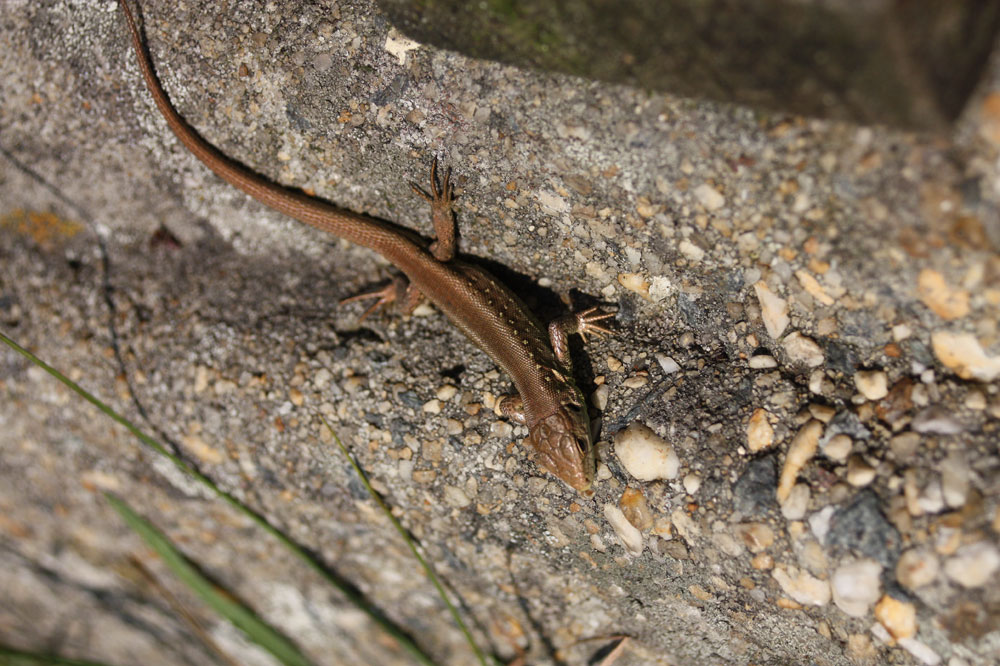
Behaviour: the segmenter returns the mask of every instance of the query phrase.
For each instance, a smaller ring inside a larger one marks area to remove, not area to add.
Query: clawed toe
[[[600,312],[599,308],[596,306],[576,314],[578,333],[585,342],[587,334],[592,334],[597,337],[611,335],[612,331],[604,326],[596,323],[615,316],[614,313],[606,312]]]

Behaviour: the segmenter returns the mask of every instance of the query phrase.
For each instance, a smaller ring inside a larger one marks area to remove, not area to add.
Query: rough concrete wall
[[[6,3],[0,57],[0,327],[131,416],[354,583],[444,664],[469,664],[468,652],[431,587],[335,450],[318,417],[330,419],[459,599],[482,644],[507,659],[526,650],[530,664],[585,663],[603,644],[578,640],[622,632],[632,637],[618,664],[873,663],[989,664],[1000,648],[1000,588],[992,583],[998,564],[998,309],[1000,305],[1000,113],[998,68],[953,137],[942,139],[726,107],[473,61],[405,44],[367,2],[147,2],[141,6],[156,66],[178,108],[212,143],[257,171],[335,202],[430,233],[426,204],[408,190],[436,156],[456,172],[463,251],[489,260],[545,319],[566,312],[560,296],[617,307],[616,337],[575,348],[578,372],[602,409],[597,496],[586,500],[537,470],[517,443],[525,433],[492,415],[492,399],[510,390],[509,381],[436,312],[358,320],[363,308],[335,304],[391,274],[378,257],[272,214],[220,182],[178,146],[143,90],[115,3]],[[116,663],[187,664],[210,658],[159,591],[135,573],[135,557],[194,610],[213,636],[242,663],[266,663],[230,628],[190,599],[108,507],[99,491],[117,492],[168,533],[203,568],[291,636],[319,663],[408,663],[391,641],[279,547],[18,356],[0,350],[0,590],[0,642]],[[629,463],[646,445],[673,449],[661,480],[638,480],[651,463]]]

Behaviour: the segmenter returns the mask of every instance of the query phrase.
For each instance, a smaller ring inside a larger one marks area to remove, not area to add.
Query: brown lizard
[[[143,78],[168,126],[184,146],[218,176],[265,205],[305,223],[378,252],[409,278],[404,289],[399,282],[369,296],[379,297],[372,309],[400,300],[409,311],[425,298],[437,306],[460,330],[511,376],[518,395],[504,397],[498,404],[498,412],[530,429],[526,441],[536,463],[581,493],[591,495],[595,455],[584,396],[573,380],[568,345],[569,334],[608,333],[598,322],[614,315],[593,308],[556,319],[548,327],[549,334],[514,293],[482,269],[456,258],[456,233],[449,172],[439,187],[435,168],[432,164],[430,195],[414,188],[431,203],[436,240],[430,244],[412,232],[380,220],[331,205],[319,199],[275,183],[232,160],[202,138],[177,112],[158,80],[127,0],[118,0],[125,15]]]

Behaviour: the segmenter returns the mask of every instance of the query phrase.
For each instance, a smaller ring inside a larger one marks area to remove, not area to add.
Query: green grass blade
[[[107,662],[99,662],[90,660],[69,658],[20,650],[0,645],[0,666],[36,666],[40,665],[51,666],[108,666]]]
[[[446,605],[456,624],[464,635],[472,650],[481,664],[486,666],[487,658],[479,648],[457,609],[450,600],[442,584],[434,571],[422,555],[407,531],[392,513],[381,497],[373,488],[364,472],[342,442],[337,434],[321,414],[320,419],[331,433],[336,443],[350,463],[369,494],[387,517],[404,540],[415,557],[425,571],[429,579]],[[493,664],[499,663],[493,658]]]
[[[213,481],[190,466],[109,406],[4,334],[0,331],[0,341],[40,368],[95,407],[109,418],[123,426],[143,444],[172,462],[177,468],[209,490],[274,538],[293,554],[318,574],[397,641],[402,648],[417,662],[425,666],[435,666],[433,660],[399,627],[368,602],[356,589],[340,580],[320,562],[255,511],[218,486]]]
[[[138,534],[160,557],[175,575],[209,606],[246,634],[248,638],[272,654],[279,662],[288,666],[311,666],[311,662],[300,652],[296,646],[279,632],[259,618],[251,609],[220,592],[215,584],[200,573],[160,530],[131,509],[125,502],[109,493],[104,493],[106,498],[132,530]]]

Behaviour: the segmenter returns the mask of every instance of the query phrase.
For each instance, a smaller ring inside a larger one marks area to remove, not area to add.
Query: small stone
[[[788,315],[788,305],[786,300],[781,298],[772,292],[765,282],[760,281],[753,285],[761,308],[761,315],[768,334],[773,340],[777,340],[781,335],[790,322]]]
[[[767,369],[777,367],[777,361],[773,356],[766,354],[759,354],[751,357],[748,361],[748,367],[752,369]]]
[[[776,477],[774,455],[767,455],[752,460],[733,486],[734,506],[741,513],[748,516],[757,516],[765,513],[776,504],[774,499],[775,495]]]
[[[648,377],[643,375],[639,375],[630,377],[624,381],[622,385],[626,388],[630,388],[634,389],[641,388],[648,384]]]
[[[905,473],[903,490],[907,509],[913,517],[928,514],[936,514],[943,510],[945,506],[941,485],[938,479],[930,479],[922,489],[919,484],[918,471],[914,469],[910,469]]]
[[[898,324],[893,326],[891,330],[894,341],[898,343],[906,339],[912,335],[912,329],[906,324]]]
[[[439,414],[441,411],[441,402],[437,399],[432,399],[423,404],[422,409],[425,413],[434,414]]]
[[[640,531],[631,524],[620,509],[613,504],[607,503],[604,507],[604,513],[606,518],[628,553],[634,556],[638,556],[643,551],[643,537]]]
[[[816,367],[822,365],[825,359],[823,352],[819,345],[811,339],[802,335],[797,331],[786,336],[782,343],[784,349],[790,360],[795,363],[803,365],[807,367]]]
[[[817,540],[822,543],[826,543],[826,538],[829,532],[832,518],[836,511],[836,507],[832,505],[827,506],[811,515],[807,521],[810,530]]]
[[[848,548],[877,561],[885,567],[892,566],[898,556],[901,539],[899,532],[885,517],[881,510],[879,498],[873,491],[866,489],[859,492],[855,498],[846,506],[835,510],[829,521],[829,529],[824,542],[826,546]]]
[[[781,474],[776,495],[779,503],[783,503],[788,497],[800,471],[816,452],[818,446],[818,442],[823,430],[823,424],[816,420],[810,420],[798,432],[789,447]]]
[[[444,499],[445,503],[453,507],[462,508],[467,506],[472,502],[463,489],[450,485],[444,487]]]
[[[965,399],[964,403],[967,408],[978,411],[985,410],[987,405],[986,395],[981,390],[970,390]]]
[[[671,514],[671,522],[675,531],[682,538],[689,543],[692,543],[696,537],[700,536],[701,530],[697,523],[681,508],[677,508]]]
[[[932,346],[935,354],[944,366],[955,372],[959,377],[969,380],[973,379],[985,382],[991,382],[1000,377],[1000,357],[994,357],[988,356],[975,336],[971,333],[943,331],[935,331],[931,337]]]
[[[808,485],[800,483],[794,485],[786,500],[781,505],[781,511],[783,516],[788,520],[793,521],[800,520],[804,517],[807,510],[810,497],[810,489]]]
[[[412,479],[416,482],[421,484],[433,482],[436,477],[436,471],[432,469],[426,469],[422,470],[414,470],[412,473]]]
[[[808,410],[812,416],[812,417],[824,423],[829,423],[836,414],[836,409],[828,405],[817,403],[809,403]]]
[[[948,559],[944,565],[944,572],[950,579],[966,588],[981,587],[993,579],[993,575],[1000,566],[1000,554],[994,545],[985,541],[982,541],[960,547],[954,556]]]
[[[746,523],[736,526],[735,533],[752,553],[757,554],[764,551],[773,544],[775,537],[773,530],[766,524],[758,522]]]
[[[717,210],[725,205],[725,197],[710,185],[705,182],[693,189],[693,193],[698,202],[710,212]]]
[[[683,478],[682,482],[686,492],[690,495],[694,495],[700,489],[701,483],[701,478],[695,474],[688,474]]]
[[[785,594],[797,602],[804,605],[823,606],[830,602],[831,592],[829,583],[814,577],[805,571],[800,571],[796,567],[780,565],[775,567],[771,576],[778,582]]]
[[[970,481],[970,470],[963,453],[959,451],[953,451],[941,463],[940,468],[942,493],[945,504],[951,508],[958,508],[964,506],[969,489]]]
[[[926,434],[953,435],[963,432],[965,428],[948,409],[940,406],[932,406],[920,411],[913,419],[911,426],[913,430],[919,433]]]
[[[901,585],[912,590],[930,584],[937,578],[940,568],[937,558],[932,552],[921,548],[914,548],[906,551],[900,556],[895,569],[896,579]]]
[[[846,461],[853,447],[853,441],[848,435],[842,434],[838,434],[828,440],[822,448],[822,452],[828,459],[842,464]]]
[[[808,381],[808,387],[811,393],[817,395],[821,395],[825,392],[829,391],[832,384],[826,380],[825,374],[822,369],[818,369],[811,372]]]
[[[908,432],[896,436],[891,439],[889,443],[890,449],[895,457],[902,462],[908,461],[916,451],[920,443],[921,439],[919,434],[914,432]]]
[[[864,459],[861,455],[856,454],[849,457],[847,469],[847,480],[849,484],[855,487],[863,487],[871,483],[874,479],[876,475],[876,469],[868,463]]]
[[[855,617],[864,617],[868,612],[869,608],[879,600],[880,592],[880,578],[882,567],[879,563],[869,559],[860,559],[846,562],[836,569],[831,579],[832,597],[835,605],[846,614]]]
[[[617,373],[621,371],[624,367],[622,362],[617,358],[613,356],[608,356],[606,359],[606,363],[609,371]]]
[[[771,446],[774,440],[774,432],[768,418],[770,415],[764,408],[758,408],[752,414],[747,427],[747,437],[748,447],[751,453],[755,453]]]
[[[914,657],[926,666],[936,666],[941,663],[941,658],[933,649],[922,642],[912,638],[902,638],[897,643]]]
[[[646,276],[641,273],[620,273],[617,277],[618,282],[625,288],[638,294],[649,301],[649,291],[650,283]]]
[[[888,395],[888,389],[887,376],[884,371],[876,370],[871,371],[858,371],[854,376],[854,381],[858,390],[867,400],[872,401],[880,400]]]
[[[751,566],[756,570],[770,570],[774,565],[773,556],[767,553],[761,553],[751,558]]]
[[[678,251],[689,261],[697,263],[703,260],[705,252],[702,248],[688,240],[682,240],[677,246]]]
[[[446,384],[438,388],[436,395],[439,401],[446,402],[450,400],[458,393],[458,389],[454,385]]]
[[[889,595],[885,595],[879,601],[874,610],[875,617],[886,629],[893,638],[897,640],[913,637],[917,632],[916,616],[916,609],[913,604],[898,600]]]
[[[597,411],[602,412],[606,409],[609,397],[610,397],[610,387],[606,384],[598,385],[591,396],[591,402]]]
[[[826,574],[829,564],[824,547],[815,540],[807,537],[801,538],[793,533],[796,531],[793,529],[796,523],[792,523],[789,530],[789,534],[797,543],[802,545],[798,548],[797,555],[801,564],[807,568],[810,572],[816,575],[821,575]],[[803,523],[797,523],[799,526]]]
[[[667,375],[675,373],[680,370],[680,365],[671,357],[658,352],[655,357],[662,370]]]
[[[624,467],[632,477],[642,481],[650,481],[660,479],[672,479],[677,476],[679,469],[679,460],[672,446],[645,425],[636,422],[615,436],[615,452]]]
[[[951,288],[940,273],[931,269],[923,269],[918,277],[918,295],[923,303],[940,317],[947,320],[951,320],[963,317],[969,312],[969,293],[964,290]]]
[[[799,269],[795,274],[803,288],[814,298],[823,305],[832,305],[835,301],[825,291],[816,279],[806,271]]]
[[[627,520],[635,527],[641,531],[649,530],[653,524],[653,517],[646,499],[642,492],[633,488],[626,488],[623,493],[619,501],[619,506]]]

